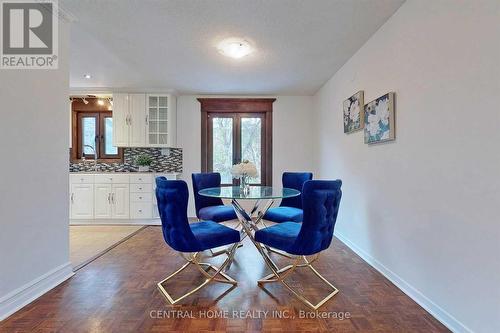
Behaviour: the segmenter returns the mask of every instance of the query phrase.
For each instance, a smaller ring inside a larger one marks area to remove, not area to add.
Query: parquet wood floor
[[[186,299],[182,305],[170,306],[156,288],[156,283],[171,273],[183,263],[182,259],[164,243],[160,227],[151,226],[144,229],[129,239],[81,269],[70,279],[0,323],[0,332],[212,332],[447,332],[446,328],[336,238],[314,266],[341,291],[320,309],[318,315],[332,318],[311,318],[315,313],[310,311],[279,284],[268,285],[265,290],[258,287],[256,281],[268,272],[258,253],[247,238],[243,247],[238,249],[235,262],[228,273],[239,282],[237,287],[232,289],[226,284],[212,284]],[[305,295],[317,300],[321,292],[325,292],[314,275],[306,270],[287,279]],[[202,279],[192,267],[166,286],[177,296]],[[286,261],[275,254],[276,261],[283,265]],[[219,263],[222,258],[207,259]],[[341,315],[350,317],[339,320]],[[224,318],[210,318],[217,315]]]

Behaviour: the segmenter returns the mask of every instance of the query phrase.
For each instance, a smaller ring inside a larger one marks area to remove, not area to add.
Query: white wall
[[[498,1],[409,0],[389,20],[324,86],[314,98],[316,125],[318,136],[316,157],[321,178],[342,178],[344,192],[336,233],[408,293],[456,331],[500,332],[500,226],[497,208],[500,202],[500,126],[498,99],[500,92],[500,10]],[[371,146],[363,144],[363,132],[345,135],[342,128],[342,101],[360,89],[365,91],[365,103],[392,90],[396,93],[396,142]]]
[[[67,100],[69,93],[69,69],[68,52],[69,28],[67,23],[61,22],[59,29],[59,70],[0,70],[0,143],[0,231],[0,320],[25,302],[69,276],[72,272],[69,264],[68,223],[69,210],[68,195],[68,139]]]
[[[273,106],[273,182],[276,186],[281,183],[281,175],[283,171],[304,171],[313,170],[313,142],[311,114],[312,110],[312,96],[277,96]],[[189,95],[177,97],[177,142],[179,147],[183,148],[183,177],[188,183],[192,192],[191,175],[194,172],[200,172],[201,162],[201,119],[200,104],[196,99],[200,97],[229,97],[227,96],[198,96]],[[193,197],[191,192],[189,206],[189,216],[195,216]],[[255,96],[229,96],[233,97],[257,97]]]

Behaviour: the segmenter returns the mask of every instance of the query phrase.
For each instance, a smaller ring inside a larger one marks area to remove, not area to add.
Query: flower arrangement
[[[243,176],[247,176],[248,177],[253,178],[258,176],[257,168],[254,164],[247,160],[243,160],[241,163],[233,165],[231,171],[233,178],[239,178]]]
[[[233,178],[240,178],[240,187],[246,191],[250,190],[249,189],[249,178],[254,178],[258,176],[258,172],[256,166],[251,162],[247,160],[243,160],[241,163],[233,165],[231,171]]]

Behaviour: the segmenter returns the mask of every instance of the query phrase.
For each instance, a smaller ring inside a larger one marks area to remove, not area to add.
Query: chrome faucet
[[[98,171],[97,164],[97,156],[96,151],[94,147],[90,145],[84,145],[84,148],[89,148],[93,151],[94,155],[94,172],[96,172]],[[85,156],[83,156],[82,159],[85,164]]]

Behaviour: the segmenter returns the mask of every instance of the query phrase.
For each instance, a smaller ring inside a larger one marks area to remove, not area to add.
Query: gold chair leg
[[[281,275],[280,278],[276,278],[276,274],[274,272],[258,280],[258,284],[261,285],[267,283],[279,282],[281,279]],[[282,268],[277,271],[278,274],[286,272],[294,268],[294,265],[288,265]],[[295,268],[297,267],[296,265]]]
[[[211,282],[217,282],[230,284],[233,286],[237,286],[237,281],[232,278],[223,272],[224,267],[229,263],[236,248],[237,244],[234,244],[231,248],[229,255],[220,267],[217,267],[211,264],[198,261],[198,253],[196,253],[190,258],[186,258],[181,254],[182,257],[188,261],[177,270],[166,278],[161,281],[157,284],[158,288],[161,293],[172,305],[177,303],[187,297],[193,294],[204,287],[206,285]],[[190,291],[176,299],[175,300],[165,288],[163,284],[174,277],[185,269],[192,264],[207,278],[202,283]],[[209,274],[202,266],[208,267],[209,270],[212,269],[216,272],[213,275]],[[224,279],[217,278],[218,275],[222,276]]]
[[[227,253],[227,249],[220,250],[215,252],[211,249],[209,249],[209,250],[211,257],[215,257],[221,255],[221,254],[225,254]]]
[[[230,252],[230,248],[225,248],[227,249],[220,250],[215,252],[211,249],[209,249],[210,255],[211,253],[211,257],[215,257],[224,254],[228,254],[228,256]],[[238,248],[243,246],[243,244],[239,243]]]
[[[305,263],[300,265],[300,257],[297,258],[294,264],[286,266],[276,271],[272,269],[273,273],[269,274],[258,281],[258,285],[262,287],[262,285],[268,283],[279,282],[283,284],[295,297],[308,306],[314,310],[316,310],[319,308],[340,291],[334,286],[315,269],[311,264],[319,258],[319,254],[312,260],[309,262],[305,256],[302,257]],[[314,304],[302,295],[293,289],[284,279],[296,269],[303,267],[307,267],[311,269],[313,273],[323,281],[328,287],[332,289],[332,292],[330,293],[316,304]]]

